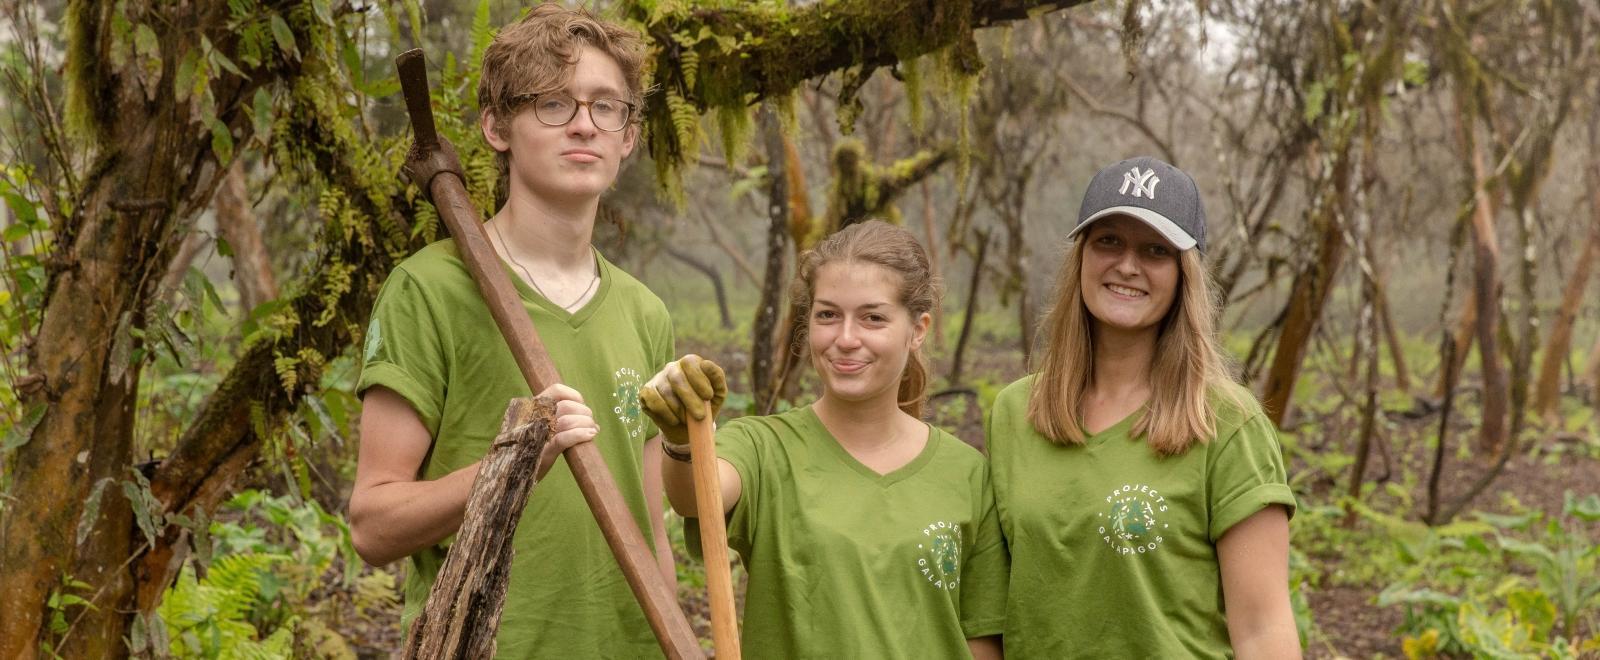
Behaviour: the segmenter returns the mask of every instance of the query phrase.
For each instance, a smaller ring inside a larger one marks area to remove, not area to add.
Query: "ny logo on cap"
[[[1125,174],[1119,193],[1124,194],[1129,194],[1129,185],[1133,185],[1132,196],[1136,198],[1143,197],[1154,199],[1155,186],[1161,181],[1156,175],[1153,168],[1141,172],[1140,168],[1135,167]]]

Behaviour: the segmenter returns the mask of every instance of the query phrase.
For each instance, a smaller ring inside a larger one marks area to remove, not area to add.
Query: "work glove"
[[[640,405],[661,430],[667,441],[675,445],[686,446],[688,442],[688,419],[715,419],[727,395],[726,375],[723,369],[716,363],[689,353],[677,361],[669,363],[649,380],[640,392]]]

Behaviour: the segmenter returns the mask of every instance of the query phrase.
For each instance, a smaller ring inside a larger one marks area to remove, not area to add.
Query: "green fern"
[[[220,557],[214,560],[204,580],[197,579],[192,566],[185,565],[174,585],[166,594],[158,610],[170,640],[169,650],[175,658],[285,658],[292,652],[294,619],[286,622],[264,639],[247,617],[263,600],[263,585],[271,570],[290,559],[288,555],[263,553],[241,553]]]

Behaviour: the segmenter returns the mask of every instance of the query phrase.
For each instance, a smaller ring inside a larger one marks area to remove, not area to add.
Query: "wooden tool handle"
[[[718,660],[738,660],[741,656],[737,618],[734,599],[723,504],[712,424],[709,418],[700,420],[688,419],[694,485],[702,552],[705,567],[714,645]]]
[[[698,640],[660,570],[596,445],[582,442],[563,452],[573,475],[667,658],[704,658]],[[461,258],[479,288],[498,328],[508,343],[518,367],[535,396],[560,378],[521,300],[488,240],[478,214],[466,192],[464,182],[448,170],[430,178],[427,193],[456,243]],[[433,137],[432,153],[454,150],[434,130],[421,51],[412,50],[398,58],[404,93],[418,139],[416,150],[429,151],[422,138]],[[430,154],[416,153],[412,158],[426,158]]]
[[[436,127],[431,108],[431,98],[428,87],[424,52],[419,48],[406,51],[396,58],[396,65],[405,101],[413,130],[414,142],[417,148],[428,150],[438,146]]]

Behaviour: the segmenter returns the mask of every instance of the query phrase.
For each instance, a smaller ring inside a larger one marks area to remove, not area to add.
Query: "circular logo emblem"
[[[960,583],[960,570],[962,529],[958,523],[943,521],[937,521],[926,526],[922,531],[925,540],[917,545],[918,550],[917,569],[927,582],[935,588],[948,591],[957,588]]]
[[[617,386],[613,394],[613,411],[627,430],[631,438],[638,438],[643,430],[641,422],[641,410],[639,400],[641,380],[638,372],[628,367],[623,367],[615,372],[614,376]]]
[[[1120,555],[1139,555],[1156,550],[1164,541],[1164,534],[1169,525],[1161,520],[1161,515],[1167,511],[1165,500],[1157,490],[1143,484],[1124,484],[1105,498],[1107,509],[1099,514],[1100,524],[1098,531],[1105,543]]]

